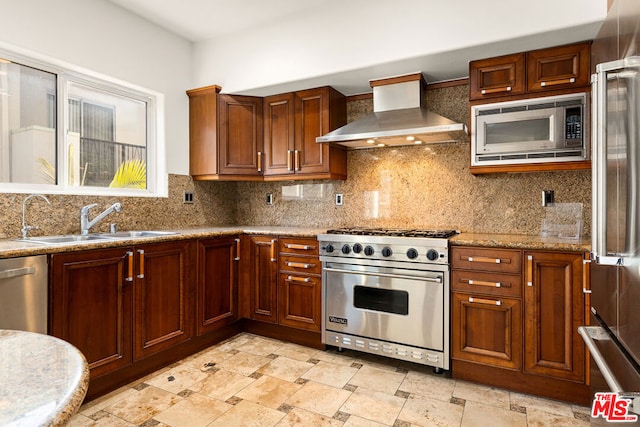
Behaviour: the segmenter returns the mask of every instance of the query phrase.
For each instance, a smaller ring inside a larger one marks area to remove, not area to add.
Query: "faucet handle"
[[[90,209],[99,205],[96,203],[92,203],[94,204],[91,204],[84,206],[81,208],[81,212],[85,212],[88,213],[89,209]]]

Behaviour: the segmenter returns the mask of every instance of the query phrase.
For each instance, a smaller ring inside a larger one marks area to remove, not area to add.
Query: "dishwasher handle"
[[[36,269],[33,265],[28,267],[24,267],[20,268],[10,269],[0,271],[0,280],[23,276],[31,274],[35,274]]]

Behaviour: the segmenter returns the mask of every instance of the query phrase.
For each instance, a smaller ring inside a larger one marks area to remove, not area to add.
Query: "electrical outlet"
[[[193,192],[191,192],[185,191],[183,195],[183,203],[186,204],[193,204],[194,202],[194,196]]]
[[[273,194],[271,193],[267,193],[266,196],[266,204],[269,205],[273,205]]]
[[[554,191],[552,190],[543,190],[542,193],[542,206],[545,207],[550,206],[554,204]]]
[[[338,206],[342,206],[343,204],[343,194],[339,193],[335,195],[335,204]]]

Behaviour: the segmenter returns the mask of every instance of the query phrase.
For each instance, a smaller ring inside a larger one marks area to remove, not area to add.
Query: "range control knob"
[[[328,253],[332,253],[334,250],[334,246],[330,244],[326,245],[323,249]]]
[[[382,250],[382,255],[385,257],[390,257],[393,253],[393,251],[388,247],[384,247]]]
[[[409,259],[416,259],[419,255],[418,251],[414,248],[409,248],[411,249],[408,249],[406,254]]]
[[[371,246],[366,246],[364,249],[364,251],[365,255],[370,256],[374,254],[375,252],[374,248]]]
[[[341,252],[346,255],[347,253],[348,255],[351,251],[351,248],[349,247],[350,246],[346,244],[342,246]]]
[[[357,243],[355,244],[354,244],[352,249],[354,253],[358,254],[362,252],[363,248],[361,244]]]
[[[439,253],[435,250],[433,249],[429,249],[426,255],[428,260],[433,261],[434,261],[439,258]]]

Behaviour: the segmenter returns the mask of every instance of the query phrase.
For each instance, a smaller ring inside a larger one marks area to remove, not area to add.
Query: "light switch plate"
[[[339,193],[335,195],[335,204],[338,206],[342,206],[343,204],[343,194]]]

